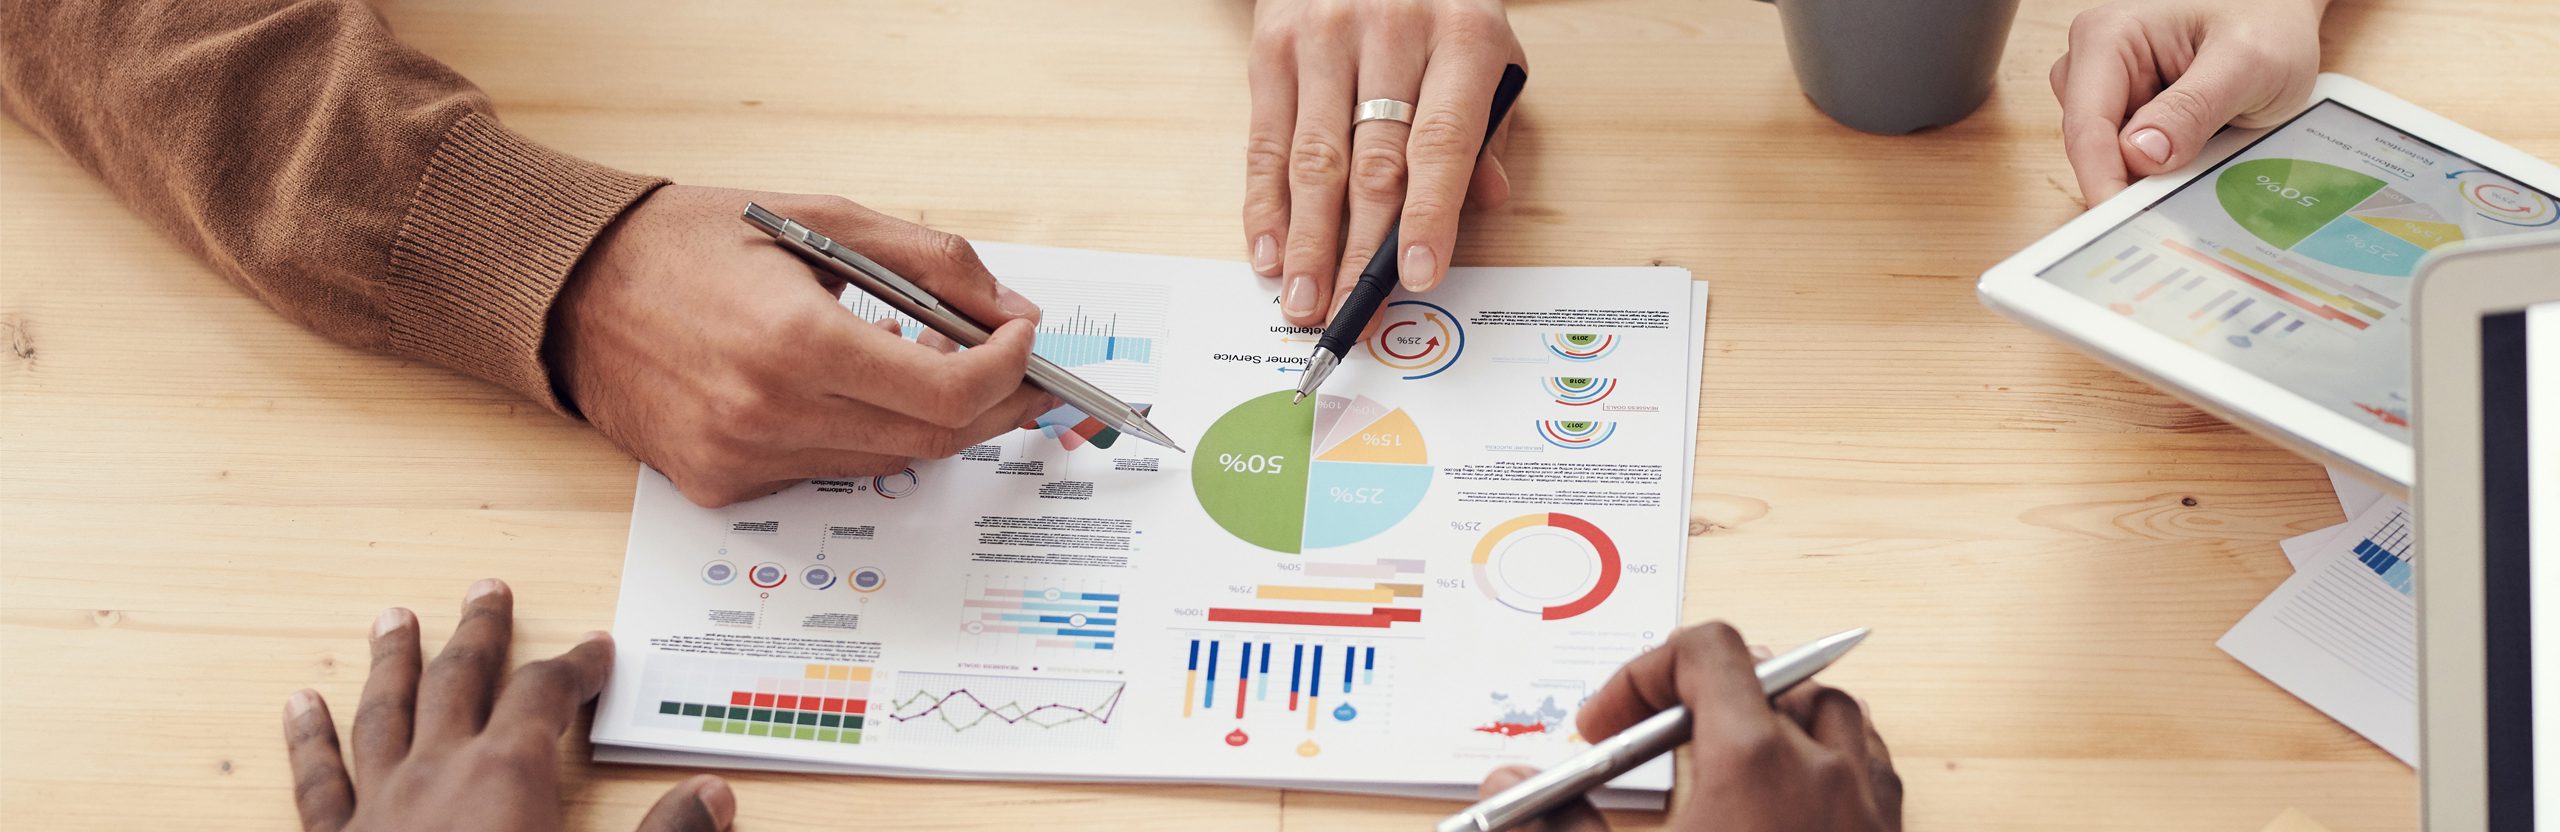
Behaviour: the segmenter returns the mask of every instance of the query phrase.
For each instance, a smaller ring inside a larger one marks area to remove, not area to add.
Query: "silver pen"
[[[1563,763],[1543,771],[1438,823],[1436,832],[1495,832],[1519,826],[1679,746],[1691,736],[1691,715],[1684,706],[1674,705],[1599,743]],[[1775,697],[1817,673],[1864,639],[1871,631],[1861,627],[1814,641],[1754,666],[1765,696]]]
[[[771,236],[778,244],[816,266],[844,278],[848,283],[966,348],[982,345],[993,335],[989,329],[942,302],[921,287],[871,259],[796,222],[773,213],[751,202],[743,210],[744,221]],[[1029,382],[1114,429],[1178,451],[1184,450],[1128,403],[1042,357],[1033,354],[1025,371]]]

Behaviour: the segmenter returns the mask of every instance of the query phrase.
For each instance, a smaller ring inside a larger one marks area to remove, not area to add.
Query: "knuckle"
[[[361,701],[356,716],[356,725],[359,731],[372,732],[393,730],[392,720],[406,720],[414,711],[414,701],[406,698],[400,699],[381,698]],[[404,732],[400,737],[404,742],[407,738]]]
[[[961,235],[940,231],[928,231],[927,250],[936,260],[946,263],[955,264],[974,269],[980,266],[980,260],[971,243]]]
[[[2151,104],[2163,120],[2187,127],[2200,127],[2209,126],[2215,111],[2214,106],[2201,95],[2193,90],[2172,85],[2154,97]]]
[[[1472,155],[1473,145],[1482,138],[1470,133],[1462,116],[1445,108],[1435,108],[1430,111],[1419,115],[1412,126],[1407,144],[1410,153],[1418,157],[1428,155],[1449,158],[1458,158]]]
[[[923,458],[938,459],[956,455],[969,444],[958,429],[946,427],[938,427],[926,430],[918,442],[919,448],[916,456]]]
[[[479,667],[494,660],[496,656],[492,650],[476,645],[449,645],[433,662],[428,672],[438,674],[462,671],[474,671]]]
[[[574,670],[558,659],[548,659],[528,664],[518,669],[510,681],[510,686],[525,686],[539,692],[550,692],[564,690],[573,687],[577,676]]]
[[[1281,176],[1288,171],[1292,159],[1290,144],[1275,136],[1257,134],[1248,138],[1245,149],[1245,155],[1248,174],[1258,176]]]
[[[1391,202],[1403,196],[1407,176],[1406,159],[1402,150],[1386,143],[1378,143],[1359,149],[1355,154],[1352,166],[1351,183],[1355,196],[1366,200]]]
[[[2115,122],[2103,116],[2093,113],[2077,111],[2065,111],[2061,123],[2061,129],[2064,137],[2112,137],[2119,127]]]
[[[2068,32],[2075,41],[2082,38],[2115,38],[2138,33],[2141,23],[2134,15],[2113,5],[2109,5],[2086,10],[2075,16]]]
[[[1442,20],[1442,28],[1452,36],[1482,39],[1486,43],[1497,43],[1510,38],[1510,30],[1506,15],[1497,7],[1478,5],[1468,5],[1451,10]]]
[[[1846,755],[1827,750],[1816,750],[1805,754],[1804,764],[1810,776],[1821,793],[1834,794],[1851,793],[1867,773],[1859,770],[1853,761]]]
[[[1289,167],[1293,183],[1301,186],[1328,187],[1339,183],[1345,174],[1346,161],[1342,150],[1325,137],[1313,135],[1300,135],[1291,149]]]

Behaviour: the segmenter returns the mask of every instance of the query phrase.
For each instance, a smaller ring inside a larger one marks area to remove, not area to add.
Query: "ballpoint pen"
[[[752,202],[744,208],[743,219],[801,258],[842,278],[901,313],[966,347],[982,345],[993,335],[987,327],[947,305],[915,283],[863,255],[792,220],[773,213]],[[1115,396],[1036,354],[1030,358],[1025,374],[1030,383],[1117,430],[1178,451],[1184,450],[1146,419],[1145,415]]]
[[[1682,744],[1692,733],[1691,715],[1685,706],[1674,705],[1604,740],[1567,761],[1532,776],[1439,822],[1435,832],[1496,832],[1530,822],[1563,803],[1605,783]],[[1754,666],[1765,696],[1774,697],[1816,674],[1865,638],[1871,631],[1861,627],[1813,641]]]
[[[1298,386],[1292,403],[1301,402],[1316,392],[1368,326],[1399,278],[1396,253],[1400,240],[1401,222],[1395,223],[1363,269],[1357,281],[1331,319],[1318,342]],[[1482,147],[1488,146],[1526,81],[1525,69],[1516,64],[1507,65],[1493,96]]]

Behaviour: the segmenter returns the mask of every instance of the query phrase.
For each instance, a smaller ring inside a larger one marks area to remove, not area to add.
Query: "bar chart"
[[[1253,586],[1251,596],[1258,602],[1277,602],[1246,607],[1222,606],[1208,607],[1205,615],[1210,622],[1378,630],[1421,621],[1420,600],[1424,591],[1423,560],[1390,558],[1347,562],[1308,561],[1302,565],[1305,579],[1324,583],[1266,583]]]
[[[1353,641],[1299,638],[1282,635],[1237,635],[1222,637],[1203,635],[1189,640],[1180,707],[1184,719],[1205,718],[1236,725],[1220,739],[1231,747],[1253,743],[1256,734],[1279,731],[1302,740],[1295,750],[1302,756],[1315,756],[1322,748],[1312,740],[1320,732],[1374,728],[1379,719],[1377,693],[1390,689],[1388,663],[1376,645]]]
[[[1056,281],[1004,275],[1002,282],[1042,306],[1042,319],[1035,331],[1034,352],[1125,399],[1151,399],[1158,391],[1159,347],[1167,329],[1163,296],[1142,287],[1108,282]],[[859,290],[848,290],[841,303],[866,321],[899,316],[904,336],[914,338],[922,332],[919,325]]]
[[[1117,585],[1084,579],[1041,579],[999,575],[970,575],[964,578],[961,633],[978,640],[982,651],[1026,646],[1058,650],[1109,651],[1116,648],[1122,598]]]
[[[2354,545],[2353,550],[2358,562],[2375,573],[2386,584],[2404,596],[2413,595],[2415,554],[2412,550],[2413,537],[2405,511],[2392,511]]]

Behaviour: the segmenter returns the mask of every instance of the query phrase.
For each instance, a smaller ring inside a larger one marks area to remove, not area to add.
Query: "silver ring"
[[[1371,121],[1391,121],[1411,125],[1415,111],[1414,104],[1384,97],[1361,102],[1355,109],[1355,119],[1354,126]]]

